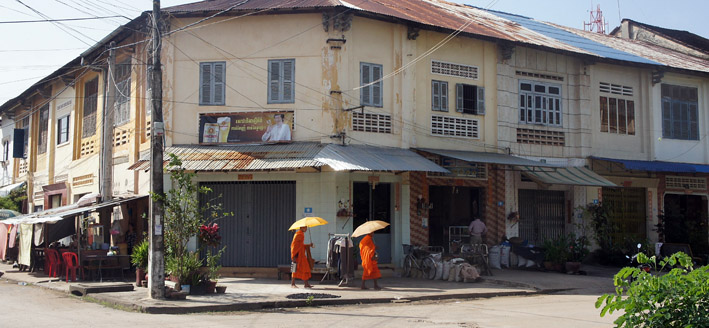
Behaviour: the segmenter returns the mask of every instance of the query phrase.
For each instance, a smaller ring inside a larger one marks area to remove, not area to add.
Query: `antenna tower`
[[[605,34],[608,26],[608,22],[604,19],[603,14],[600,8],[600,5],[597,5],[597,8],[594,12],[593,8],[590,12],[590,22],[584,22],[584,30],[588,31],[595,32],[602,34]]]

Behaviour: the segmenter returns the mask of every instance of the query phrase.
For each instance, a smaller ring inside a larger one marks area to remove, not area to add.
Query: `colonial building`
[[[486,218],[488,244],[497,244],[506,236],[520,236],[534,243],[572,230],[578,221],[577,206],[614,197],[636,201],[632,218],[621,218],[647,237],[657,215],[661,178],[638,173],[611,174],[595,162],[617,164],[622,160],[689,162],[702,169],[707,165],[706,123],[708,61],[670,50],[661,52],[644,43],[588,33],[512,15],[438,1],[363,1],[355,6],[343,1],[293,3],[265,0],[240,3],[205,1],[164,9],[166,20],[162,37],[163,95],[166,152],[180,156],[186,169],[197,173],[197,182],[212,189],[232,216],[219,220],[227,250],[221,265],[228,267],[274,267],[288,262],[289,224],[304,216],[321,216],[331,223],[311,230],[313,243],[324,246],[329,234],[349,232],[371,218],[390,222],[392,226],[375,234],[381,263],[401,264],[403,244],[449,246],[455,227],[466,226],[475,216]],[[27,181],[30,211],[38,211],[74,203],[83,195],[100,192],[105,199],[129,197],[121,207],[122,228],[132,221],[142,230],[148,200],[131,198],[149,193],[149,143],[152,131],[145,70],[149,60],[148,13],[121,27],[73,61],[0,107],[3,117],[14,119],[28,151],[12,161],[12,182]],[[687,109],[665,123],[662,105],[675,101]],[[315,259],[324,259],[325,246],[314,248]],[[521,222],[506,221],[509,213],[519,211]],[[110,156],[100,155],[109,144]],[[698,146],[677,140],[686,137]]]

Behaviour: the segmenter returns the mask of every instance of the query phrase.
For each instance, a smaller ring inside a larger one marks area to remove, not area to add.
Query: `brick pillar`
[[[428,193],[428,185],[425,173],[417,172],[410,172],[410,236],[411,244],[416,245],[429,245],[429,229],[422,226],[422,217],[424,216],[428,217],[428,211],[422,211],[422,215],[418,215],[418,195],[423,195],[427,202],[431,202]]]
[[[490,165],[488,173],[488,178],[487,182],[486,195],[487,202],[485,211],[486,225],[488,229],[486,236],[486,242],[491,245],[499,243],[506,232],[506,230],[504,206],[499,206],[499,202],[505,202],[505,171],[496,165]]]

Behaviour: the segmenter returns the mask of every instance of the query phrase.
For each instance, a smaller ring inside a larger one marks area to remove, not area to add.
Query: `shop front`
[[[410,197],[407,179],[410,172],[448,172],[413,152],[404,149],[353,145],[346,146],[308,142],[251,145],[189,145],[167,147],[166,153],[176,154],[181,160],[183,168],[196,173],[195,182],[213,190],[201,200],[222,203],[223,211],[232,214],[217,220],[226,250],[221,259],[223,267],[241,268],[233,272],[255,272],[260,268],[273,268],[290,263],[289,247],[293,234],[287,229],[295,220],[308,216],[316,216],[326,219],[329,224],[309,229],[305,240],[316,245],[311,254],[316,261],[325,262],[328,241],[332,235],[351,233],[360,224],[370,220],[382,220],[391,224],[388,228],[375,232],[374,237],[381,264],[392,263],[396,265],[402,260],[401,244],[408,242],[409,222],[402,222],[402,217],[408,217],[409,209],[408,204],[402,204],[402,199]],[[143,169],[148,161],[132,164],[133,169]]]

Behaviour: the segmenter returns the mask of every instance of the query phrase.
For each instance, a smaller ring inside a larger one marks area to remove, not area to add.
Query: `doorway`
[[[709,249],[707,221],[708,214],[707,207],[707,197],[698,195],[667,194],[664,198],[664,232],[665,242],[672,243],[689,243],[694,254],[709,254]]]
[[[379,220],[391,223],[392,204],[391,195],[391,183],[377,183],[374,185],[368,182],[353,182],[353,227],[355,228],[364,223],[371,220]],[[380,263],[391,263],[391,225],[386,228],[376,231],[373,236],[373,240],[376,245]]]
[[[429,245],[434,246],[440,246],[447,250],[449,246],[449,226],[468,226],[474,217],[480,217],[482,214],[481,204],[485,203],[482,198],[484,193],[482,188],[451,186],[429,186],[429,193],[430,203],[434,205],[429,211]]]
[[[564,204],[566,194],[562,191],[536,190],[527,190],[519,189],[520,229],[520,237],[526,240],[531,244],[536,245],[541,245],[545,240],[554,238],[565,233],[564,214],[565,205]]]

